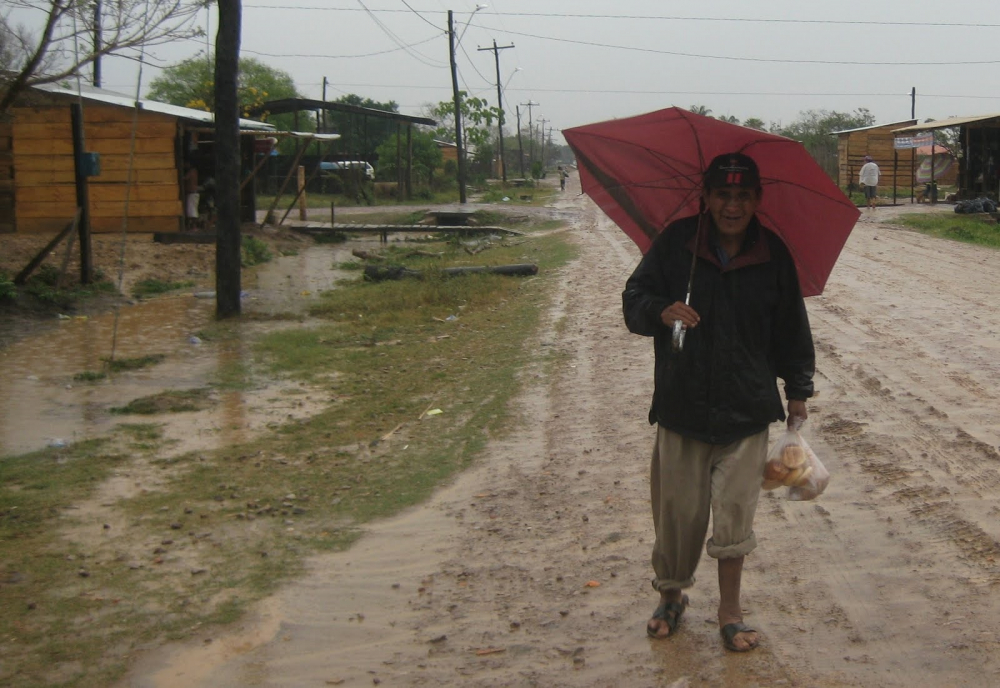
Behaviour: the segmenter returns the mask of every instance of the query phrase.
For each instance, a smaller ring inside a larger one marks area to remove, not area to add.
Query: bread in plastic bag
[[[769,452],[765,468],[762,489],[771,490],[784,486],[789,488],[786,495],[787,499],[794,501],[806,501],[816,498],[826,489],[831,475],[798,431],[789,429],[774,445]]]

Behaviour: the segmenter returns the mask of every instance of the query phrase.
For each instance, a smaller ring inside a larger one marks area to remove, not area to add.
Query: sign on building
[[[894,140],[894,149],[911,149],[923,146],[932,145],[934,141],[932,132],[927,132],[912,136],[897,136]]]

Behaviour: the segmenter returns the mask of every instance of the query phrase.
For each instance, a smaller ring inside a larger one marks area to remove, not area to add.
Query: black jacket
[[[786,398],[803,400],[812,396],[815,358],[812,336],[793,261],[781,239],[752,219],[742,251],[723,268],[709,239],[711,220],[706,216],[700,238],[690,306],[700,315],[699,325],[686,333],[682,352],[672,352],[672,330],[659,319],[664,308],[685,298],[697,228],[697,217],[685,218],[669,225],[657,238],[627,282],[623,297],[623,312],[630,332],[654,338],[655,362],[653,402],[648,419],[684,436],[715,444],[724,444],[761,432],[772,422],[786,418],[775,378],[783,378]]]

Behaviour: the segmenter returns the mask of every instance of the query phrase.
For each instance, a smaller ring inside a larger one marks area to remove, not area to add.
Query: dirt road
[[[628,239],[571,185],[562,207],[580,209],[572,234],[581,256],[567,268],[545,330],[532,347],[561,353],[558,366],[525,370],[529,391],[519,400],[522,422],[514,437],[494,442],[481,462],[427,504],[373,527],[350,552],[314,558],[308,575],[268,601],[227,636],[207,636],[148,655],[124,685],[135,686],[629,686],[1000,686],[996,620],[1000,611],[1000,426],[997,421],[1000,378],[1000,267],[995,252],[924,237],[880,222],[899,211],[882,209],[856,227],[824,295],[807,301],[818,347],[817,398],[810,402],[806,436],[834,474],[828,491],[815,503],[787,502],[776,492],[763,497],[756,527],[760,546],[748,559],[743,593],[747,619],[763,632],[760,650],[737,656],[723,651],[714,620],[717,597],[713,563],[705,557],[680,634],[669,641],[648,641],[643,628],[657,597],[648,584],[651,534],[646,473],[653,432],[645,420],[651,388],[652,342],[627,333],[620,316],[620,291],[639,254]]]

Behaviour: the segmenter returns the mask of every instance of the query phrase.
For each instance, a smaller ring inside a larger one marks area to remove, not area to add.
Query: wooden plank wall
[[[891,193],[893,185],[909,189],[913,182],[915,168],[912,164],[909,150],[899,150],[899,161],[894,173],[894,136],[890,128],[879,128],[839,135],[838,144],[838,162],[839,166],[838,183],[841,188],[847,189],[850,184],[857,185],[860,168],[865,164],[864,155],[871,155],[880,168],[879,194]],[[919,167],[919,158],[914,164]]]
[[[100,175],[88,178],[92,232],[122,232],[126,194],[128,198],[128,231],[133,232],[167,232],[180,230],[183,215],[175,150],[177,127],[176,119],[156,113],[140,112],[136,128],[135,155],[131,160],[133,112],[130,108],[84,103],[85,149],[100,154]],[[70,108],[66,105],[14,109],[13,156],[16,226],[19,233],[59,231],[73,216],[76,206]]]
[[[13,157],[12,146],[12,134],[13,128],[10,122],[0,121],[0,233],[15,232],[14,197]]]

